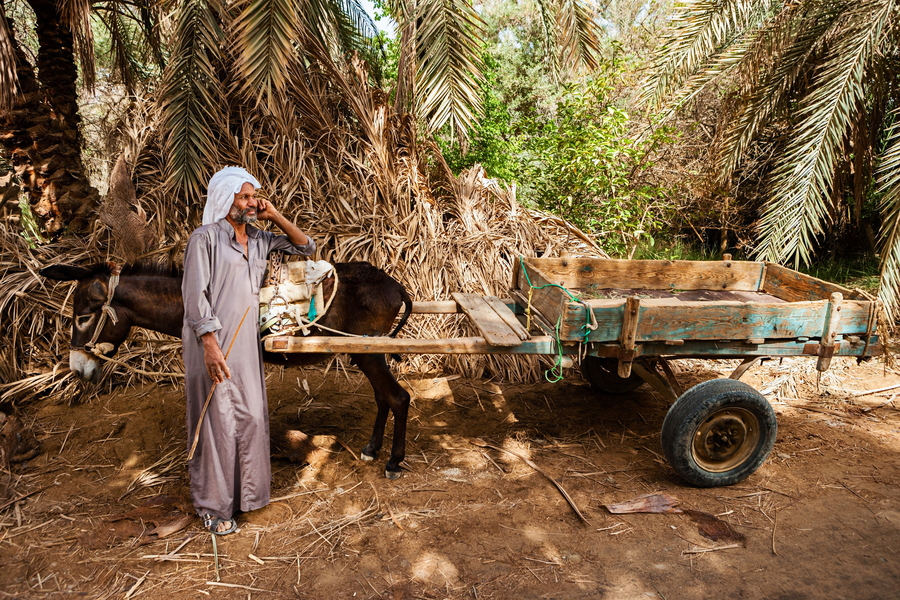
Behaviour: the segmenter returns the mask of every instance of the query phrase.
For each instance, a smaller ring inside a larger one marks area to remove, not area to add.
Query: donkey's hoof
[[[396,480],[400,478],[403,472],[399,470],[395,471],[387,470],[386,468],[385,474],[386,478],[390,479],[391,480]]]
[[[375,456],[367,454],[361,451],[360,456],[361,460],[365,461],[366,462],[370,462],[375,460]]]

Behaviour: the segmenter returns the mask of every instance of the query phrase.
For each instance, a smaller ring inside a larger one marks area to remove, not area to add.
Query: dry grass
[[[404,284],[415,300],[447,300],[456,291],[506,296],[514,262],[519,256],[557,256],[563,249],[573,255],[604,255],[588,236],[557,217],[525,208],[517,202],[514,188],[501,187],[478,167],[455,177],[450,171],[436,146],[419,138],[413,117],[396,112],[381,91],[367,86],[364,65],[355,63],[339,68],[323,55],[318,66],[310,66],[275,114],[245,106],[234,107],[233,136],[221,141],[220,156],[210,160],[210,172],[226,164],[243,164],[262,181],[264,194],[317,241],[319,258],[335,262],[357,260],[372,261]],[[116,240],[134,235],[132,231],[111,231],[98,220],[94,233],[85,239],[65,238],[54,244],[32,248],[20,234],[18,223],[0,224],[0,243],[4,257],[1,262],[0,313],[5,332],[0,344],[0,401],[20,402],[48,393],[70,402],[94,391],[82,389],[65,367],[71,319],[70,284],[44,281],[36,274],[41,267],[55,263],[83,264],[121,257],[124,245]],[[159,242],[158,249],[144,256],[144,260],[179,262],[189,233],[200,224],[203,203],[186,201],[180,193],[163,185],[164,164],[153,102],[138,102],[123,125],[124,149],[139,193],[138,207],[146,212],[149,224]],[[151,332],[137,330],[116,357],[133,368],[107,362],[100,387],[160,379],[140,372],[173,373],[172,382],[183,371],[177,342]],[[436,356],[408,356],[400,369],[410,371],[451,371],[471,377],[491,376],[513,380],[537,380],[541,368],[534,357]],[[407,324],[402,337],[447,338],[471,334],[461,317],[418,317]]]

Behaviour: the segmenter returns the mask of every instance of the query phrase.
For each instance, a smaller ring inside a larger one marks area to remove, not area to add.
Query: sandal
[[[232,518],[224,519],[208,514],[200,515],[204,527],[213,535],[225,535],[233,533],[237,530],[236,521]],[[227,529],[223,531],[217,531],[219,525],[226,522],[230,522],[231,526]]]

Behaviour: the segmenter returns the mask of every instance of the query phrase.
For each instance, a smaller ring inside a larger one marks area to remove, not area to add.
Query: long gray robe
[[[268,409],[258,322],[259,310],[259,292],[269,252],[280,249],[287,254],[311,255],[316,249],[312,240],[305,246],[294,246],[286,236],[273,234],[248,225],[248,256],[237,241],[233,226],[225,218],[214,224],[202,226],[193,232],[186,247],[182,288],[185,312],[182,336],[186,377],[185,381],[188,443],[190,448],[203,405],[213,384],[205,365],[201,335],[214,331],[223,354],[231,347],[227,362],[232,377],[216,387],[201,428],[199,443],[189,466],[192,500],[198,514],[208,513],[227,520],[236,511],[255,510],[269,504],[271,477]],[[249,310],[238,332],[238,326],[249,306]]]

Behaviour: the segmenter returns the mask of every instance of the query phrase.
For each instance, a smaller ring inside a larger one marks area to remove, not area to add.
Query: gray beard
[[[249,208],[240,211],[236,206],[232,206],[229,215],[237,224],[251,224],[257,222],[257,215],[249,216]]]

